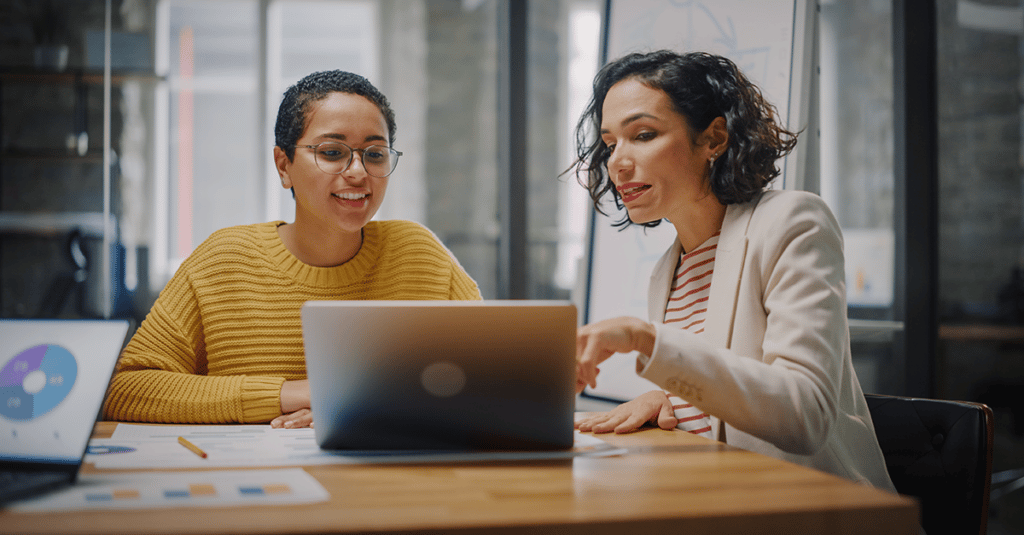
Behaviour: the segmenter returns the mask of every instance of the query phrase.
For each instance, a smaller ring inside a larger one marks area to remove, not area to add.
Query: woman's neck
[[[710,194],[698,201],[681,217],[674,218],[670,221],[674,226],[677,232],[677,236],[684,252],[693,251],[721,230],[726,210],[726,206],[718,201],[716,196]]]
[[[315,267],[331,267],[341,265],[355,257],[362,245],[362,230],[352,233],[339,231],[338,229],[309,228],[297,222],[282,225],[277,228],[280,237],[286,249],[303,263]]]

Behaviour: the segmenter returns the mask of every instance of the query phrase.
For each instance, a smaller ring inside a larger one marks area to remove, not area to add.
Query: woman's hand
[[[596,378],[599,372],[597,365],[616,353],[627,353],[635,350],[647,355],[653,351],[656,334],[656,329],[652,324],[633,317],[620,317],[589,324],[578,329],[576,349],[577,357],[577,393],[581,392],[585,386],[596,387]]]
[[[655,390],[644,394],[628,402],[624,403],[605,413],[599,413],[581,418],[575,422],[575,427],[581,431],[591,431],[595,433],[605,433],[613,431],[620,434],[632,432],[649,423],[666,430],[674,428],[679,422],[674,415],[672,403],[665,391]]]
[[[312,415],[310,410],[310,397],[308,380],[284,381],[281,388],[280,400],[282,414],[270,422],[271,428],[288,428],[313,427]]]
[[[279,416],[270,422],[271,428],[293,428],[314,427],[311,409],[301,409],[297,411]]]

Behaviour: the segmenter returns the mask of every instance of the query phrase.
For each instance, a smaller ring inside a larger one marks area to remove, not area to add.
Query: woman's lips
[[[354,207],[360,207],[364,206],[370,197],[370,193],[361,193],[345,192],[343,193],[332,193],[332,196],[338,200],[343,205]]]
[[[333,193],[332,195],[340,198],[346,200],[360,200],[365,198],[370,195],[367,193],[353,193]]]
[[[647,184],[637,183],[629,183],[617,188],[623,202],[626,203],[633,201],[639,197],[648,190],[651,186]]]

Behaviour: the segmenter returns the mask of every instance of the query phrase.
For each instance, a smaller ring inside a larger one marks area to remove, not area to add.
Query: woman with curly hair
[[[624,433],[651,423],[667,429],[679,427],[731,444],[893,491],[862,391],[852,365],[846,306],[843,248],[840,226],[822,199],[808,192],[766,189],[779,172],[775,162],[793,149],[797,135],[778,125],[775,109],[729,59],[711,54],[661,51],[625,56],[605,66],[595,78],[593,98],[577,127],[578,170],[584,174],[596,207],[607,193],[629,214],[616,225],[656,226],[664,221],[674,226],[678,237],[653,270],[648,296],[649,321],[628,317],[613,318],[578,329],[578,390],[596,386],[599,363],[616,353],[638,352],[636,373],[661,387],[608,411],[579,419],[576,426],[583,431]]]

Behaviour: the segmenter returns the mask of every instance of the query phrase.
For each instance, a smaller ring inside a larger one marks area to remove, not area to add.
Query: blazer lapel
[[[760,195],[748,203],[728,205],[724,218],[717,249],[705,323],[706,327],[703,336],[715,347],[730,348],[735,319],[737,297],[742,280],[747,244],[747,229],[754,209],[760,199]]]
[[[748,241],[747,236],[748,225],[755,207],[760,199],[760,195],[748,203],[728,205],[719,238],[706,316],[704,338],[715,347],[730,348],[734,329],[737,299],[742,278]],[[711,417],[712,437],[722,442],[726,442],[725,431],[719,418]]]
[[[665,309],[671,291],[673,276],[681,251],[681,244],[677,238],[653,268],[649,285],[648,298],[648,321],[659,323],[664,322]]]

